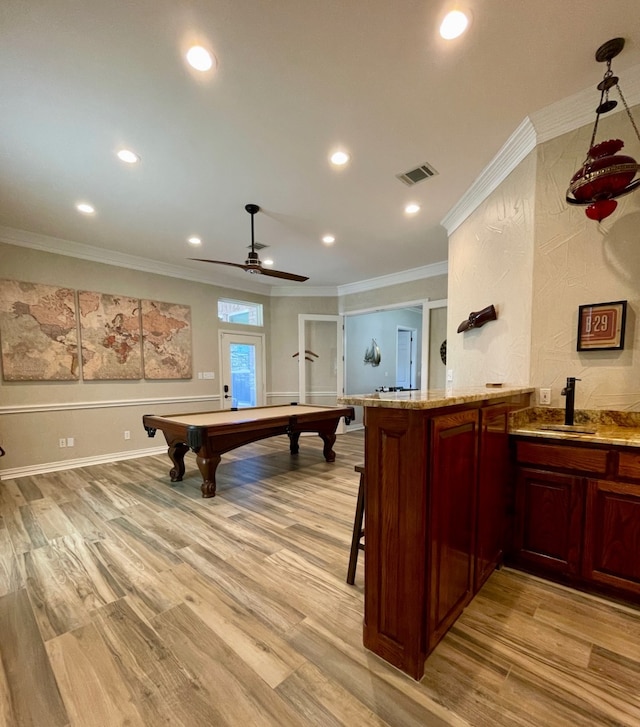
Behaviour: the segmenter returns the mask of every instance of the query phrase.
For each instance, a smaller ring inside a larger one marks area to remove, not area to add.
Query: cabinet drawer
[[[603,450],[568,446],[541,445],[536,443],[519,441],[517,445],[517,456],[518,462],[542,466],[575,470],[579,471],[605,474],[607,463],[607,451]],[[640,462],[637,466],[640,472]]]
[[[640,479],[640,448],[637,453],[623,452],[619,452],[618,476],[623,477]]]

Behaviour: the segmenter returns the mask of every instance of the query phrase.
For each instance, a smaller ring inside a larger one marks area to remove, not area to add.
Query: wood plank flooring
[[[417,683],[362,648],[363,554],[353,588],[345,582],[358,479],[353,466],[363,461],[363,432],[338,437],[335,464],[325,463],[319,437],[302,437],[300,455],[290,457],[286,436],[262,441],[226,454],[218,470],[218,496],[202,500],[195,458],[187,454],[187,478],[181,483],[169,484],[170,459],[162,455],[0,482],[0,725],[8,727],[223,726],[470,726],[566,727],[640,726],[640,611],[574,592],[508,569],[496,572],[427,661],[424,679]]]

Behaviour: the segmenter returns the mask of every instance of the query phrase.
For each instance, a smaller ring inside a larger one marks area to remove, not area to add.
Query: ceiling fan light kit
[[[251,249],[244,264],[235,263],[223,261],[191,258],[191,260],[240,268],[251,274],[258,274],[299,282],[308,281],[308,277],[286,272],[270,269],[263,268],[262,263],[259,258],[258,254],[255,250],[256,245],[254,234],[254,215],[261,210],[257,204],[250,203],[245,205],[245,209],[251,216]]]

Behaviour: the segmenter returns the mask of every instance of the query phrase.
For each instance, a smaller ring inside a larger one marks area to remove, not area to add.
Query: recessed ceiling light
[[[328,245],[333,244],[335,241],[335,237],[329,234],[322,237],[322,242]]]
[[[416,203],[410,203],[405,206],[405,213],[411,215],[415,214],[422,208]]]
[[[202,241],[200,240],[202,239],[197,236],[192,236],[188,238],[188,243],[195,246],[200,245]]]
[[[336,151],[331,155],[330,159],[332,164],[336,166],[342,166],[348,163],[351,157],[347,152],[341,151]]]
[[[87,203],[78,203],[75,208],[80,212],[84,214],[90,215],[95,213],[95,208],[91,205]]]
[[[140,161],[139,155],[132,151],[128,149],[122,149],[117,152],[118,158],[122,161],[129,164],[134,164]]]
[[[210,70],[216,63],[215,56],[202,46],[192,46],[186,54],[187,62],[195,69],[204,72]]]
[[[458,10],[455,10],[448,13],[445,17],[440,27],[440,34],[442,38],[448,40],[457,38],[467,29],[468,23],[468,17],[462,12]]]
[[[268,258],[267,258],[263,260],[263,264],[265,265],[269,265],[270,266],[274,264],[274,262],[272,259]]]

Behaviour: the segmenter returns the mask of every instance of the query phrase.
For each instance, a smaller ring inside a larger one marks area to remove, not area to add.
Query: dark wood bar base
[[[364,645],[418,681],[423,675],[426,656],[431,652],[503,557],[507,536],[510,472],[507,416],[510,411],[528,406],[529,394],[520,394],[497,399],[432,409],[365,407],[365,457],[367,476],[365,516],[366,535]]]

